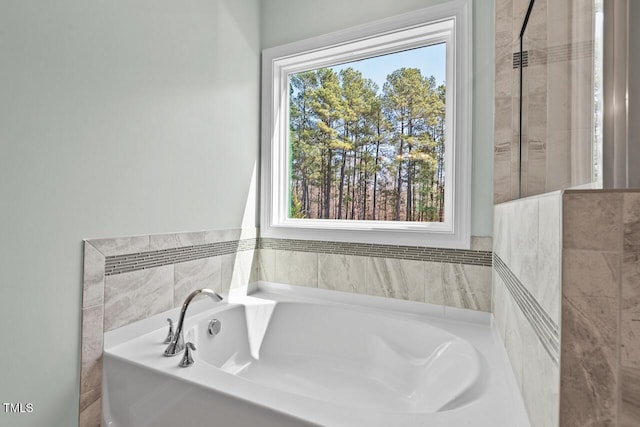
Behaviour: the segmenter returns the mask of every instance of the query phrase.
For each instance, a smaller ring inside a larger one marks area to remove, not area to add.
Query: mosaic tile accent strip
[[[538,302],[497,254],[494,253],[493,257],[494,261],[494,268],[504,282],[507,288],[524,315],[531,325],[543,346],[555,364],[559,366],[560,343],[559,330],[558,326],[546,312]]]
[[[143,252],[122,255],[108,256],[105,260],[105,276],[108,276],[183,262],[256,249],[258,246],[258,238],[247,239],[221,242],[167,249]]]
[[[521,63],[520,52],[514,52],[513,55],[513,69],[517,69],[520,68]],[[528,66],[529,60],[529,52],[527,51],[523,51],[522,54],[522,67],[524,68]]]
[[[334,254],[340,254],[358,256],[388,258],[461,264],[488,266],[492,266],[492,251],[487,251],[437,248],[391,245],[355,243],[283,239],[261,238],[259,242],[259,248],[267,249]]]
[[[551,63],[562,62],[573,60],[589,58],[593,57],[594,47],[593,40],[583,42],[553,46],[545,48],[528,50],[522,52],[522,66],[526,67],[530,65],[542,65]],[[519,68],[521,63],[520,52],[513,52],[512,65],[513,69]]]

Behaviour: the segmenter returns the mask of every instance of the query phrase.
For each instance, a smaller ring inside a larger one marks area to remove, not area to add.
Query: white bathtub
[[[331,292],[263,284],[260,291],[250,296],[231,298],[232,303],[214,303],[204,298],[193,311],[203,311],[187,317],[185,340],[194,342],[196,364],[188,368],[177,367],[181,357],[163,358],[166,314],[105,334],[103,389],[103,425],[116,427],[257,426],[297,426],[312,425],[335,426],[473,426],[510,427],[529,426],[501,346],[487,321],[489,316],[473,314],[476,323],[458,321],[465,312],[413,303]],[[214,337],[207,333],[208,322],[214,317],[222,323],[221,332]]]

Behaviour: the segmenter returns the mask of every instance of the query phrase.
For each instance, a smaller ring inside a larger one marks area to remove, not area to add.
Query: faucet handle
[[[173,321],[169,318],[165,319],[169,322],[169,329],[168,334],[163,343],[168,344],[173,340],[174,336]]]
[[[196,350],[196,348],[193,343],[189,342],[188,341],[185,345],[185,349],[183,358],[179,364],[180,367],[188,367],[194,364],[195,363],[191,353]]]

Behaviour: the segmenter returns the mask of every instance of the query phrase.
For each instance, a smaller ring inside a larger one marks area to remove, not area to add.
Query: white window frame
[[[471,5],[469,0],[454,0],[446,3],[337,32],[264,50],[262,54],[262,132],[261,175],[261,237],[276,238],[371,243],[468,249],[470,245],[470,220],[472,125],[472,42]],[[443,42],[447,43],[447,72],[445,158],[445,219],[443,223],[425,222],[317,219],[302,219],[288,218],[289,206],[289,144],[287,138],[289,131],[289,95],[288,76],[294,73]]]

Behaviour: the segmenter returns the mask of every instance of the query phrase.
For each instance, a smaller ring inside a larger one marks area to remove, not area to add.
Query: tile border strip
[[[510,294],[534,330],[538,338],[556,366],[559,366],[560,354],[560,335],[558,326],[534,297],[498,255],[494,253],[493,256],[495,270],[503,281]]]
[[[265,249],[282,250],[304,252],[322,253],[384,258],[391,258],[424,261],[452,263],[485,266],[492,266],[492,251],[487,251],[437,248],[391,245],[323,241],[264,238],[259,238],[259,249]]]
[[[105,276],[109,276],[124,273],[152,268],[200,259],[255,249],[258,247],[258,238],[247,239],[219,242],[190,246],[159,250],[141,252],[128,254],[109,256],[105,257]]]
[[[108,276],[163,266],[183,262],[255,249],[267,249],[303,252],[322,253],[385,258],[389,258],[486,266],[492,266],[492,251],[487,251],[391,245],[301,240],[262,238],[252,238],[239,240],[220,242],[119,255],[107,256],[105,260],[105,276]]]
[[[526,50],[522,52],[522,68],[537,65],[544,65],[550,63],[564,62],[576,59],[592,58],[593,54],[594,46],[593,40],[566,44],[544,48]],[[519,51],[512,53],[512,68],[516,69],[520,68],[521,60]]]

